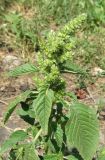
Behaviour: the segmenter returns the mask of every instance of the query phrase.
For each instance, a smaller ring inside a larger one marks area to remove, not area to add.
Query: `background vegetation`
[[[65,82],[59,79],[64,67],[70,71],[70,72],[79,74],[79,78],[75,80],[79,81],[79,89],[83,88],[87,89],[84,85],[83,80],[90,78],[86,71],[90,71],[94,68],[97,67],[101,68],[105,70],[105,8],[105,0],[52,0],[2,0],[0,2],[0,51],[7,53],[12,53],[18,57],[20,57],[26,62],[35,62],[35,56],[39,57],[39,70],[29,63],[27,63],[18,69],[10,72],[10,76],[16,77],[21,73],[29,72],[38,71],[38,77],[40,72],[44,73],[45,77],[44,81],[39,79],[34,79],[36,87],[38,91],[25,92],[26,95],[21,96],[16,99],[13,103],[10,103],[10,107],[6,114],[5,119],[5,123],[11,114],[14,110],[17,104],[22,102],[26,103],[28,98],[30,101],[29,105],[31,106],[33,101],[33,97],[35,98],[35,102],[38,110],[40,106],[43,108],[48,105],[42,106],[38,104],[45,104],[39,100],[47,99],[52,104],[48,104],[53,111],[52,106],[53,102],[51,98],[57,91],[57,96],[55,96],[57,102],[58,108],[59,106],[58,101],[65,106],[66,102],[69,109],[68,102],[62,101],[62,97],[67,93],[62,91],[65,87]],[[68,22],[84,12],[87,16],[86,20],[79,30],[77,25],[75,33],[73,33],[74,30],[69,33],[68,29],[73,27],[73,24],[67,25],[62,31],[63,26]],[[76,140],[77,149],[80,149],[81,156],[86,160],[90,160],[94,155],[94,151],[90,155],[86,152],[86,156],[84,151],[82,154],[82,148],[88,149],[82,146],[81,149]],[[39,109],[37,114],[40,120],[40,126],[38,126],[38,134],[41,134],[39,128],[42,128],[41,133],[42,130],[49,127],[47,123],[44,123],[48,126],[43,126],[43,122],[41,112]],[[66,63],[64,62],[68,61],[68,54],[64,54],[64,51],[68,49],[68,47],[72,47],[72,55],[70,63],[71,65],[69,69]],[[76,106],[78,107],[75,112],[82,113],[84,106],[78,105]],[[91,110],[86,109],[86,113],[88,113],[84,116],[84,120],[90,114],[92,119]],[[71,130],[67,137],[69,139],[73,138],[73,143],[75,140],[75,136],[69,136],[72,132],[72,126]],[[9,139],[11,140],[14,137],[18,134],[23,136],[23,140],[25,136],[23,131],[20,133],[16,132],[16,135]],[[50,117],[50,113],[51,113],[53,117],[53,112],[49,111],[49,117],[46,116],[45,111],[43,114],[44,119]],[[75,94],[71,95],[71,93],[69,96],[74,102],[78,99],[75,99]],[[67,120],[62,122],[62,118],[61,121],[57,123],[63,126]],[[32,148],[23,146],[26,150],[26,151],[30,149],[31,154],[31,148],[34,152],[34,148]],[[95,134],[90,131],[89,134],[93,135],[89,137],[90,141]],[[45,54],[48,59],[46,59],[46,63],[44,65],[43,61]],[[60,142],[62,144],[62,139],[65,139],[65,130],[63,135],[62,133],[62,138]],[[61,35],[59,31],[58,38],[55,31],[60,30],[61,28]],[[45,87],[47,83],[48,88],[40,89],[40,87],[43,87],[43,82]],[[39,137],[41,137],[40,144],[45,137],[43,135]],[[79,70],[78,64],[83,67],[83,70]],[[16,147],[15,156],[17,158],[18,150]],[[32,132],[34,139],[36,144],[36,137],[34,137],[33,128]],[[28,112],[33,118],[33,109],[32,112]],[[8,143],[9,142],[5,143],[3,152],[5,152],[5,147]],[[89,90],[82,90],[86,94]],[[96,133],[96,143],[98,143],[97,140],[98,135]],[[57,158],[58,159],[62,158],[60,154]],[[52,157],[46,157],[45,155],[45,159],[49,159]],[[75,62],[73,67],[71,61]],[[74,45],[72,43],[74,42],[78,42]],[[57,114],[54,110],[54,116]],[[67,129],[69,132],[69,123]],[[71,160],[71,157],[65,157],[67,158]],[[69,39],[70,41],[71,46],[69,46]],[[98,121],[96,124],[96,130],[97,128]],[[48,91],[48,95],[46,95],[46,91]],[[45,121],[49,122],[49,118]],[[53,126],[51,130],[53,134]],[[85,147],[87,145],[83,142]],[[93,151],[95,150],[92,145]],[[68,32],[66,34],[66,28]],[[61,64],[63,64],[63,68],[62,68]],[[103,157],[98,160],[102,160]],[[48,90],[49,88],[53,91]],[[94,118],[96,121],[97,117]],[[83,136],[81,139],[84,140]],[[83,158],[79,157],[80,160]],[[55,65],[55,60],[57,64]],[[66,144],[65,146],[64,146],[66,150]],[[24,152],[22,149],[22,154]],[[61,133],[61,130],[58,132]],[[44,98],[42,97],[44,94]],[[93,102],[94,100],[92,96]],[[26,114],[26,112],[22,113]],[[19,140],[20,142],[21,136]],[[81,92],[80,95],[81,98]],[[96,117],[96,111],[95,114]],[[57,132],[57,126],[56,129]]]
[[[75,60],[80,62],[83,65],[89,67],[97,65],[105,69],[104,47],[105,41],[105,27],[104,29],[105,21],[105,1],[101,0],[72,0],[39,0],[1,0],[0,3],[0,45],[1,49],[11,52],[12,50],[18,57],[18,55],[25,59],[26,61],[33,57],[38,49],[38,40],[43,36],[45,37],[50,30],[56,30],[61,27],[66,23],[77,15],[82,13],[86,13],[88,18],[86,23],[84,26],[84,32],[79,31],[78,35],[80,39],[79,42],[81,47],[77,48],[77,53],[75,53],[74,58]],[[94,58],[94,63],[92,62]]]

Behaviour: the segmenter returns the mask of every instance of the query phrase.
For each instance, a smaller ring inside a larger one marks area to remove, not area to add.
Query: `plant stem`
[[[34,145],[37,139],[38,139],[42,132],[42,130],[41,128],[35,137],[33,141]]]
[[[61,70],[61,73],[67,73],[78,74],[77,72],[73,71],[65,70]]]

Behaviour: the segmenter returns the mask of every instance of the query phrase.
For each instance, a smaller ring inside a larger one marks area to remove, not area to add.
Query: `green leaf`
[[[98,156],[98,160],[105,160],[105,147],[103,148],[102,149],[99,154]]]
[[[50,138],[47,142],[47,145],[48,149],[47,147],[48,151],[47,153],[49,154],[56,153],[56,148],[54,144],[52,142]]]
[[[27,63],[22,65],[18,67],[17,67],[13,70],[9,72],[9,76],[15,77],[18,76],[28,73],[26,74],[31,73],[33,73],[38,71],[38,69],[32,64]]]
[[[23,155],[24,149],[22,143],[21,145],[19,144],[14,146],[16,147],[10,151],[10,160],[15,160],[13,159],[17,160],[15,159],[19,160],[23,160]]]
[[[10,159],[12,160],[16,159],[14,160],[39,160],[39,158],[36,149],[35,151],[35,147],[34,144],[30,143],[23,143],[25,144],[20,144],[16,145],[14,149],[12,150],[10,155]]]
[[[75,64],[71,62],[70,62],[66,64],[65,64],[64,68],[64,72],[68,72],[80,74],[86,74],[86,71],[76,64]]]
[[[67,96],[69,96],[72,100],[77,101],[77,95],[76,97],[75,93],[71,92],[67,92],[66,95]]]
[[[71,155],[64,158],[67,158],[67,160],[79,160],[77,158]]]
[[[37,98],[35,99],[33,103],[33,107],[35,111],[36,116],[40,123],[43,130],[46,135],[48,131],[49,116],[50,117],[52,106],[53,100],[54,98],[54,94],[52,90],[50,89],[42,89],[39,94]]]
[[[0,149],[0,154],[2,154],[8,150],[9,149],[13,147],[16,143],[24,140],[28,137],[27,133],[21,130],[19,130],[15,132],[10,135],[9,139],[6,140]]]
[[[55,138],[57,142],[57,144],[60,146],[58,147],[62,147],[63,139],[63,129],[62,131],[60,124],[59,126],[58,124],[57,129],[55,133]]]
[[[24,102],[30,94],[32,92],[29,90],[23,93],[18,96],[17,97],[15,100],[10,103],[6,112],[4,115],[4,123],[6,123],[13,112],[18,104],[21,102]]]
[[[59,154],[52,154],[50,155],[46,155],[44,158],[44,160],[63,160],[63,156]]]
[[[73,145],[72,146],[77,148],[83,158],[83,159],[87,160],[91,160],[93,158],[94,154],[96,151],[99,141],[99,125],[96,114],[94,110],[89,108],[89,107],[85,105],[80,103],[76,103],[76,104],[71,105],[70,118],[67,123],[66,126],[66,131],[67,141],[69,145]]]
[[[27,127],[27,132],[30,136],[31,134],[34,139],[37,134],[39,130],[38,129],[36,126],[32,126],[28,128]]]
[[[105,160],[105,155],[100,155],[98,158],[98,160]]]
[[[26,111],[21,108],[17,110],[16,113],[20,116],[30,116],[31,118],[35,118],[35,113],[33,109],[29,108],[30,109]]]
[[[27,146],[29,147],[26,146],[24,151],[24,155],[22,160],[39,160],[39,158],[36,151],[35,150],[34,146],[32,145]]]
[[[10,14],[6,14],[5,17],[6,21],[7,21],[12,24],[14,23],[15,25],[19,23],[21,20],[21,15],[20,14],[12,13],[8,13]]]

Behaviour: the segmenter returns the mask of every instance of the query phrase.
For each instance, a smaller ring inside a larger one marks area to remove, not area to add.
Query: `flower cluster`
[[[81,15],[79,16],[70,22],[66,25],[65,24],[64,28],[60,30],[62,31],[57,32],[51,31],[48,35],[46,39],[40,41],[40,51],[38,54],[38,62],[40,71],[44,74],[44,77],[43,84],[48,84],[53,89],[54,86],[61,86],[65,87],[64,82],[61,77],[61,73],[62,67],[67,61],[72,59],[73,51],[74,47],[75,49],[76,42],[74,38],[73,37],[73,33],[75,33],[75,30],[80,27],[81,23],[85,20],[86,16],[85,15]],[[62,87],[61,88],[62,90]]]

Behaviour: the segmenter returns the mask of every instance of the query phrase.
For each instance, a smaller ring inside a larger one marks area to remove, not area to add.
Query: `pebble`
[[[101,69],[100,67],[97,67],[93,68],[91,72],[93,76],[97,76],[99,74],[105,73],[105,70]]]
[[[100,146],[104,146],[105,144],[105,130],[100,130]]]
[[[3,65],[5,70],[9,71],[20,65],[21,65],[21,60],[15,56],[11,55],[8,55],[4,57],[2,61],[2,65]]]
[[[25,91],[29,89],[30,88],[28,84],[29,83],[25,83],[25,84],[20,85],[19,89],[22,91]]]

